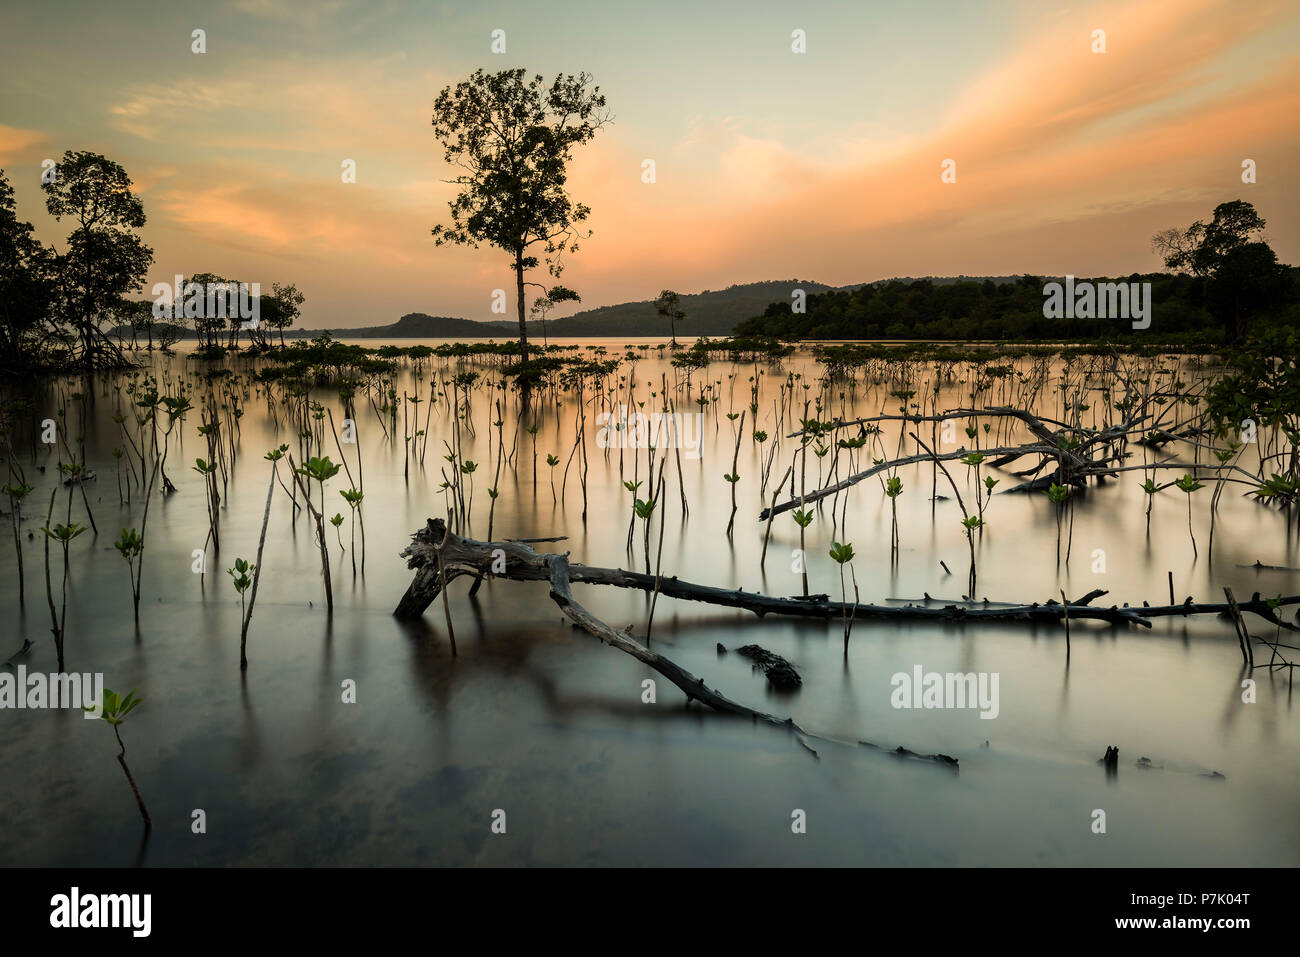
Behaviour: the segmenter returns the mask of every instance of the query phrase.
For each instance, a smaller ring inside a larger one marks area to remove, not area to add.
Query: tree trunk
[[[516,252],[514,268],[516,273],[517,307],[519,330],[520,356],[521,366],[526,366],[529,359],[527,336],[524,282],[524,267],[522,249]],[[526,368],[517,381],[520,388],[520,401],[521,411],[526,413],[529,407],[531,385]]]
[[[517,301],[517,307],[519,330],[520,358],[522,363],[527,363],[529,357],[528,352],[524,282],[524,269],[522,251],[516,253],[514,268],[516,273]],[[527,391],[527,383],[526,379],[524,386]]]
[[[447,527],[441,519],[430,519],[401,554],[416,574],[393,613],[398,619],[417,619],[439,594],[444,579],[449,582],[464,575],[484,575],[516,581],[551,581],[551,562],[564,557],[566,581],[582,584],[610,586],[659,593],[670,598],[748,610],[761,617],[768,615],[824,620],[840,618],[846,611],[863,620],[953,622],[972,624],[1016,621],[1052,625],[1062,625],[1066,610],[1055,600],[1031,603],[975,601],[962,602],[934,598],[898,605],[835,602],[824,594],[787,598],[693,583],[678,578],[567,562],[568,557],[536,552],[525,543],[508,541],[482,542],[452,534],[443,538]],[[1068,603],[1071,622],[1086,620],[1151,627],[1151,618],[1228,613],[1228,604],[1195,603],[1189,598],[1183,604],[1093,607],[1092,601],[1109,593],[1098,589]],[[1241,612],[1250,612],[1275,625],[1281,621],[1274,609],[1261,597],[1253,596],[1249,602],[1237,602]],[[507,556],[506,570],[492,573],[494,553],[499,550]],[[434,553],[440,542],[445,571],[440,575]],[[1300,605],[1300,595],[1281,598],[1278,606]],[[1282,628],[1296,630],[1283,621]]]

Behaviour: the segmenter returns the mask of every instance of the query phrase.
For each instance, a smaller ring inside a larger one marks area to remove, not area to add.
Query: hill
[[[689,337],[730,335],[738,323],[762,314],[771,303],[790,301],[792,290],[800,287],[809,295],[829,291],[833,287],[813,281],[791,279],[734,285],[719,291],[706,290],[696,294],[680,294],[680,307],[687,317],[676,325],[678,334]],[[642,300],[581,311],[571,316],[547,322],[546,336],[559,338],[594,336],[632,337],[669,335],[669,323],[656,313],[652,300]]]

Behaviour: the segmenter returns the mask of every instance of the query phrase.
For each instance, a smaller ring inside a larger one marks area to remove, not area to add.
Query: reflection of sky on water
[[[845,662],[839,623],[784,622],[661,599],[652,646],[729,695],[832,737],[959,756],[961,776],[848,746],[821,744],[818,762],[783,733],[683,708],[680,693],[660,679],[658,705],[641,704],[644,667],[563,624],[543,585],[486,582],[474,603],[461,583],[451,588],[460,657],[450,659],[440,607],[404,626],[389,615],[410,577],[396,553],[427,515],[443,513],[437,470],[446,423],[435,408],[426,471],[404,484],[402,447],[389,447],[367,403],[359,403],[366,492],[367,578],[356,581],[334,545],[335,621],[326,624],[316,551],[301,517],[294,532],[285,498],[277,491],[244,682],[238,671],[238,601],[223,568],[255,552],[269,468],[261,453],[278,442],[257,399],[242,420],[241,457],[222,517],[222,552],[203,583],[189,569],[207,527],[198,478],[186,465],[203,453],[193,413],[168,468],[181,491],[151,509],[140,635],[133,632],[125,565],[111,546],[112,531],[139,519],[118,505],[110,450],[121,442],[101,389],[87,441],[99,538],[74,542],[68,605],[68,668],[104,671],[109,688],[138,688],[147,700],[122,729],[129,760],[156,822],[148,863],[376,864],[380,863],[1300,864],[1300,829],[1293,812],[1300,770],[1292,702],[1284,678],[1257,671],[1258,703],[1240,704],[1240,655],[1228,621],[1159,620],[1149,632],[1076,623],[1069,673],[1059,631],[1011,624],[970,627],[857,623]],[[993,496],[979,553],[978,597],[1031,601],[1107,587],[1107,601],[1165,603],[1172,570],[1178,599],[1296,591],[1296,576],[1239,569],[1238,563],[1300,564],[1281,517],[1228,490],[1216,521],[1213,574],[1207,556],[1209,487],[1193,496],[1200,559],[1191,556],[1182,492],[1161,493],[1147,539],[1139,474],[1131,473],[1076,502],[1070,570],[1056,573],[1056,522],[1045,496]],[[9,863],[130,863],[140,828],[108,728],[68,713],[0,713],[0,860]],[[798,533],[789,515],[777,517],[764,575],[759,567],[758,458],[745,430],[735,545],[723,535],[730,509],[731,422],[709,418],[702,461],[682,460],[691,515],[683,525],[670,460],[663,570],[693,581],[795,595],[801,585],[789,568]],[[939,501],[932,526],[929,467],[901,471],[901,563],[889,570],[889,506],[874,478],[850,493],[847,530],[863,601],[962,593],[967,553],[955,501]],[[530,437],[520,430],[517,474],[504,472],[494,521],[498,537],[567,536],[573,560],[623,567],[630,497],[620,484],[617,449],[606,459],[590,442],[589,527],[579,526],[580,492],[570,474],[567,509],[552,506],[545,455],[559,446],[556,486],[572,443],[573,401],[545,411],[534,494]],[[928,671],[999,672],[1001,714],[890,708],[890,677],[919,663]],[[53,670],[39,541],[26,539],[28,601],[20,613],[13,588],[3,597],[13,648],[33,637],[28,669]],[[742,657],[716,653],[715,646],[756,642],[793,660],[805,679],[797,695],[776,696]],[[579,599],[604,620],[644,635],[645,596],[577,586]],[[809,530],[810,589],[838,594],[829,501]],[[487,456],[488,407],[475,397],[475,532],[484,535],[494,457]],[[750,367],[716,363],[706,377],[722,380],[720,410],[747,408]],[[861,415],[897,405],[877,391],[845,397]],[[1109,743],[1121,747],[1120,775],[1109,783],[1096,761]],[[775,435],[770,418],[778,373],[765,375],[759,425]],[[639,362],[640,399],[659,386],[660,363]],[[808,834],[790,834],[792,809],[808,811]],[[1092,809],[1107,810],[1108,835],[1090,833]],[[190,811],[207,811],[208,834],[190,834]],[[488,832],[495,808],[507,811],[507,837]],[[340,704],[340,682],[356,680],[358,704]],[[775,482],[790,461],[788,441],[772,473]],[[1092,573],[1095,549],[1106,551],[1106,573]],[[12,580],[12,548],[0,560]],[[48,503],[48,484],[28,501]]]

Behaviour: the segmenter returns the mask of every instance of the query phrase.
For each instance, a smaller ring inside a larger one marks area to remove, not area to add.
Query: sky
[[[886,2],[571,2],[456,3],[375,0],[45,3],[0,8],[0,165],[17,191],[19,211],[46,241],[61,245],[70,227],[47,216],[39,189],[42,162],[73,148],[97,151],[124,165],[146,207],[143,238],[156,252],[148,283],[206,271],[252,283],[295,282],[307,297],[300,324],[315,328],[388,324],[409,311],[487,320],[514,316],[509,257],[500,250],[435,247],[431,234],[457,190],[430,125],[437,92],[474,72],[524,67],[547,76],[587,71],[605,94],[614,120],[574,156],[569,183],[573,198],[591,207],[590,236],[569,260],[562,280],[581,294],[584,308],[762,280],[796,278],[840,285],[897,276],[1038,274],[1121,275],[1160,268],[1149,241],[1157,230],[1208,219],[1219,202],[1248,199],[1269,222],[1265,236],[1284,262],[1300,263],[1295,177],[1300,171],[1300,5],[1289,0],[1128,0],[1112,3],[921,0]],[[511,296],[509,316],[492,314],[497,288]],[[1254,159],[1257,182],[1242,183],[1242,162]],[[191,52],[195,29],[205,30],[206,53]],[[493,30],[504,30],[506,53],[492,53]],[[343,161],[355,161],[356,183],[343,183]],[[940,181],[945,159],[955,163],[955,182]],[[792,50],[794,30],[804,30],[806,53]],[[655,161],[655,183],[642,182],[646,159]]]

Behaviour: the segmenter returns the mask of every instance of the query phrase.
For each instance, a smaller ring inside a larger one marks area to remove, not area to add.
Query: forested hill
[[[831,290],[829,285],[812,281],[792,279],[734,285],[722,290],[680,295],[680,306],[686,318],[677,322],[678,336],[729,336],[737,323],[762,314],[770,304],[780,301],[790,302],[793,289],[800,288],[810,295]],[[547,322],[547,335],[559,337],[582,336],[666,336],[670,334],[669,322],[657,313],[651,299],[585,310],[571,316]]]
[[[893,281],[809,295],[804,314],[792,312],[790,302],[774,300],[760,315],[739,324],[734,333],[743,336],[763,335],[791,339],[992,339],[1027,340],[1092,339],[1118,336],[1167,339],[1172,335],[1217,342],[1234,336],[1232,316],[1243,310],[1253,316],[1297,319],[1296,269],[1290,268],[1279,287],[1261,290],[1226,289],[1212,281],[1185,275],[1164,274],[1136,275],[1094,282],[1151,283],[1151,325],[1146,331],[1134,331],[1131,320],[1114,318],[1044,318],[1044,285],[1054,279],[1028,276],[1004,284],[987,279],[940,283],[929,280]]]

